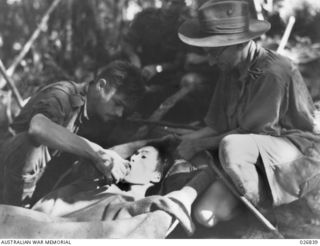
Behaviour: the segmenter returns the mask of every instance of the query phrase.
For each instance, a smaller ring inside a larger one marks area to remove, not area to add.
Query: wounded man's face
[[[153,182],[156,183],[160,181],[161,177],[161,172],[158,171],[159,153],[157,149],[151,146],[146,146],[139,149],[131,156],[130,161],[131,169],[128,175],[124,178],[124,182],[132,184],[145,184]]]

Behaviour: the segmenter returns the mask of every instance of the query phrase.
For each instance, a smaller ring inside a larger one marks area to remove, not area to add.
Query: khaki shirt
[[[30,100],[21,111],[11,126],[16,135],[5,141],[1,148],[0,155],[0,203],[16,205],[21,205],[27,197],[31,197],[35,189],[37,183],[44,171],[48,162],[59,152],[55,150],[50,150],[44,145],[36,146],[28,136],[28,130],[32,117],[38,114],[43,114],[55,123],[67,128],[72,132],[76,132],[83,117],[86,117],[86,84],[79,85],[72,82],[64,81],[47,86],[34,96]]]
[[[207,125],[216,131],[221,134],[237,129],[240,133],[247,134],[255,134],[268,135],[278,137],[284,137],[290,140],[303,154],[303,158],[295,161],[286,167],[286,170],[274,170],[278,180],[282,187],[295,196],[299,197],[310,190],[317,177],[320,178],[320,135],[318,135],[317,121],[315,115],[315,108],[310,95],[299,71],[288,59],[272,51],[258,47],[252,40],[250,44],[249,55],[247,61],[235,70],[227,73],[222,72],[213,95],[205,121]]]
[[[86,92],[85,85],[81,85],[68,81],[62,81],[50,85],[44,88],[33,97],[30,100],[23,108],[19,114],[14,120],[11,127],[16,133],[19,133],[28,130],[31,119],[37,114],[42,114],[54,122],[62,126],[66,127],[74,133],[77,129],[83,117],[87,118],[86,103]]]

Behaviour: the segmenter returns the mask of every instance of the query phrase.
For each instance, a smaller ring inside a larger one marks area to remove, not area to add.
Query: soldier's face
[[[94,87],[94,90],[91,97],[88,100],[90,104],[90,111],[106,122],[107,121],[122,117],[124,113],[126,106],[126,98],[124,94],[118,92],[115,88],[111,87],[106,89],[108,87],[108,83],[102,78],[100,82],[99,80]]]
[[[97,112],[100,117],[105,122],[109,120],[120,118],[123,116],[125,108],[126,108],[125,99],[124,95],[119,93],[118,94],[116,90],[113,90],[109,92],[106,92],[102,95],[101,95],[99,103],[97,105]]]
[[[225,71],[233,69],[240,61],[240,55],[239,51],[236,46],[226,46],[224,47],[213,47],[215,48],[210,47],[204,48],[204,50],[207,54],[209,63],[211,66],[216,65],[223,71]]]

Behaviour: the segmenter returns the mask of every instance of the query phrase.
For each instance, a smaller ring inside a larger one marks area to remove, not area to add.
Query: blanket
[[[71,191],[78,194],[69,199],[55,199],[53,194],[52,199],[45,199],[43,204],[37,204],[33,210],[26,209],[10,206],[0,205],[0,238],[165,238],[179,222],[190,236],[194,231],[194,225],[191,218],[191,206],[197,196],[212,182],[214,175],[209,169],[204,170],[195,172],[195,176],[188,181],[182,188],[168,194],[164,196],[158,195],[148,197],[136,201],[131,197],[127,197],[122,194],[112,194],[106,195],[105,190],[100,190],[100,188],[90,192],[90,189],[76,193],[74,189],[79,189],[81,185],[70,187]],[[196,163],[205,163],[207,158],[201,157],[196,159]],[[187,173],[185,162],[181,173],[183,177]],[[176,170],[180,168],[175,167],[174,175],[180,174]],[[182,192],[184,188],[188,188],[188,192]],[[59,209],[60,206],[64,206],[64,209]]]

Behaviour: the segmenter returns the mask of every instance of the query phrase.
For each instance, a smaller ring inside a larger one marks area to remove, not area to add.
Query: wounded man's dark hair
[[[162,141],[152,141],[147,144],[147,146],[149,146],[153,147],[158,150],[158,163],[156,169],[156,171],[159,171],[162,175],[162,177],[165,176],[165,175],[171,166],[173,165],[174,159],[172,152],[172,150],[170,140],[164,140]]]
[[[174,150],[173,145],[173,141],[170,139],[166,139],[164,140],[157,140],[149,142],[146,146],[151,146],[158,150],[159,155],[158,158],[158,163],[156,169],[157,172],[158,170],[161,174],[161,181],[158,183],[156,183],[147,190],[146,195],[147,196],[156,195],[154,194],[159,194],[160,190],[161,190],[163,178],[165,177],[170,168],[173,164],[174,163],[174,159],[173,150]]]

